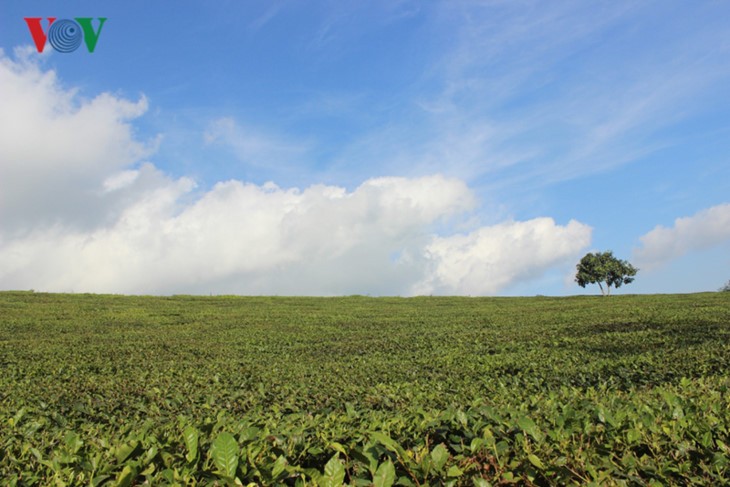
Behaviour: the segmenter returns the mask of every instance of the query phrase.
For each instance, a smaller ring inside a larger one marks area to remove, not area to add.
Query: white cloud
[[[451,218],[474,207],[474,197],[463,182],[437,175],[419,178],[383,178],[368,180],[351,192],[336,186],[315,185],[303,190],[280,188],[271,183],[261,186],[235,181],[221,182],[192,204],[181,204],[184,195],[190,192],[194,184],[188,180],[167,181],[158,174],[158,187],[139,196],[111,225],[82,232],[56,226],[0,245],[0,280],[4,287],[127,293],[228,292],[247,294],[335,294],[358,293],[389,294],[443,293],[491,294],[518,280],[536,277],[544,270],[574,255],[590,241],[590,228],[573,221],[563,228],[547,218],[480,228],[467,236],[436,237],[430,232],[437,221]]]
[[[702,210],[691,216],[676,219],[673,227],[668,228],[660,225],[655,228],[640,238],[643,247],[634,250],[634,257],[639,267],[649,269],[659,267],[671,260],[693,251],[705,249],[730,241],[730,202]]]
[[[142,115],[147,109],[147,100],[143,97],[134,102],[103,93],[91,99],[84,99],[76,90],[63,88],[52,70],[43,70],[37,62],[21,57],[16,62],[0,53],[0,175],[0,220],[5,231],[37,220],[46,223],[70,217],[87,203],[85,194],[94,190],[111,173],[125,168],[152,152],[152,146],[135,139],[130,121]]]
[[[445,230],[478,208],[478,202],[464,180],[435,174],[418,177],[385,177],[368,179],[351,191],[335,185],[314,184],[302,189],[232,180],[219,183],[209,189],[198,189],[191,178],[172,178],[144,160],[153,150],[135,137],[131,122],[148,108],[145,98],[132,102],[106,94],[84,100],[76,90],[63,88],[52,71],[44,71],[38,64],[0,57],[0,172],[0,289],[34,289],[52,291],[146,293],[337,294],[494,293],[515,282],[539,276],[541,272],[573,255],[590,241],[590,228],[575,221],[561,227],[548,218],[479,228],[472,220],[469,235],[451,235]],[[240,126],[223,120],[209,137],[236,137]]]
[[[426,254],[434,267],[429,276],[415,287],[415,294],[442,293],[471,294],[493,294],[515,282],[538,277],[548,269],[576,258],[581,250],[589,245],[591,237],[591,227],[572,220],[565,226],[559,226],[550,218],[540,218],[522,222],[508,222],[478,229],[468,234],[435,238],[426,248]]]
[[[414,248],[429,235],[425,231],[430,223],[468,208],[472,203],[471,194],[462,182],[434,176],[415,180],[392,178],[369,180],[349,194],[343,188],[319,185],[302,190],[279,188],[271,183],[261,186],[234,181],[220,183],[191,205],[181,208],[177,205],[181,196],[192,189],[191,181],[167,181],[129,206],[111,226],[82,233],[55,228],[3,246],[1,268],[18,270],[10,276],[25,276],[16,286],[32,288],[34,282],[44,283],[52,290],[85,290],[127,292],[203,292],[223,281],[230,292],[255,293],[339,294],[341,288],[359,289],[375,275],[397,280],[398,269],[385,267],[392,249]]]
[[[110,176],[103,181],[103,187],[105,192],[112,192],[128,186],[136,181],[141,171],[135,170],[125,170]]]

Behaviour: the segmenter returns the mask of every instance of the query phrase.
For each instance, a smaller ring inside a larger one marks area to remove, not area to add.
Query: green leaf
[[[447,473],[447,477],[460,477],[464,473],[458,466],[454,465],[453,465],[448,469]]]
[[[509,444],[506,441],[502,440],[495,444],[495,450],[498,455],[502,455],[506,453],[510,448]]]
[[[344,447],[344,446],[337,442],[330,442],[329,447],[338,452],[343,454],[343,455],[347,456],[347,453]]]
[[[435,470],[439,471],[442,469],[449,457],[448,451],[442,443],[433,448],[430,454]]]
[[[371,446],[366,445],[365,447],[359,448],[354,448],[351,452],[351,456],[355,461],[360,463],[365,466],[372,475],[374,475],[378,466],[377,454]]]
[[[185,428],[183,435],[186,447],[188,451],[186,459],[189,463],[193,463],[197,457],[198,453],[198,447],[199,433],[197,429],[193,426],[189,426]]]
[[[383,433],[379,432],[373,432],[372,435],[372,439],[380,443],[384,446],[389,450],[397,454],[402,460],[407,458],[405,451],[398,443],[387,435]]]
[[[520,418],[517,423],[519,427],[532,437],[535,441],[541,441],[543,437],[542,434],[537,426],[531,418],[525,416]]]
[[[288,463],[286,459],[282,454],[277,459],[272,469],[272,478],[275,479],[282,473],[284,472]]]
[[[97,487],[102,484],[110,478],[110,475],[100,475],[95,477],[91,480],[91,481],[90,485],[93,487]]]
[[[127,487],[131,486],[133,481],[137,474],[136,469],[132,468],[132,467],[128,465],[123,468],[123,470],[118,476],[114,485],[116,487]]]
[[[65,444],[72,454],[76,454],[83,444],[83,442],[75,432],[69,431],[66,435],[64,439]]]
[[[26,412],[26,408],[22,406],[16,413],[13,418],[12,417],[9,421],[10,426],[17,426],[20,422]]]
[[[210,455],[213,460],[215,465],[220,472],[227,477],[234,478],[238,464],[238,444],[234,437],[229,433],[223,432],[216,438],[211,447]]]
[[[470,450],[473,454],[477,452],[483,448],[485,444],[485,440],[482,438],[477,437],[473,438],[470,444]]]
[[[124,444],[117,448],[115,454],[115,458],[119,464],[126,462],[126,460],[142,451],[140,444],[136,441],[129,444]]]
[[[345,468],[343,463],[339,459],[338,454],[335,454],[328,462],[325,466],[324,470],[324,474],[319,483],[320,487],[340,487],[343,485],[345,476]]]
[[[634,443],[638,441],[641,437],[642,436],[640,431],[636,429],[631,429],[627,431],[627,438],[629,442],[630,443]]]
[[[529,454],[528,456],[528,460],[536,467],[541,470],[544,470],[545,468],[544,464],[542,462],[537,456],[533,454]]]
[[[724,442],[719,439],[717,439],[716,442],[717,446],[726,453],[729,454],[730,454],[730,447],[727,446]]]
[[[145,455],[142,460],[142,465],[146,465],[151,463],[157,455],[159,451],[157,447],[153,446],[148,449],[145,453]]]
[[[386,462],[381,464],[378,468],[373,478],[373,485],[376,487],[391,487],[395,481],[395,468],[391,460],[387,460]]]

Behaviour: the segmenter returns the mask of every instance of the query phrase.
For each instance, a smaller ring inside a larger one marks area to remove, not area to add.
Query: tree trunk
[[[606,292],[605,292],[603,287],[600,281],[599,280],[598,284],[601,291],[602,296],[605,296],[606,294]]]

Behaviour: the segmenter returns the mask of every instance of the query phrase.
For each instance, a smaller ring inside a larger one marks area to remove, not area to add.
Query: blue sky
[[[730,278],[730,4],[722,1],[613,1],[283,2],[16,1],[0,0],[0,105],[0,289],[139,293],[560,295],[598,292],[572,284],[575,264],[588,251],[609,249],[642,268],[636,281],[621,292],[653,293],[716,290]],[[94,53],[36,51],[24,17],[107,17]]]

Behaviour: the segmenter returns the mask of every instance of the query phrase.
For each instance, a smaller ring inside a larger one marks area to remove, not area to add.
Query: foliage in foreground
[[[411,298],[160,298],[0,293],[0,475],[8,485],[197,485],[277,484],[297,485],[504,485],[514,483],[526,485],[720,485],[730,478],[730,377],[730,299],[721,293],[681,296],[622,296],[608,301],[589,298]]]

